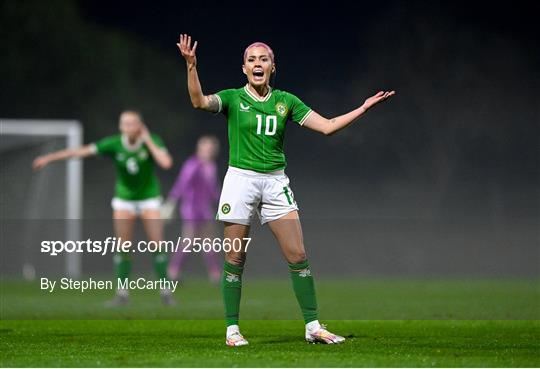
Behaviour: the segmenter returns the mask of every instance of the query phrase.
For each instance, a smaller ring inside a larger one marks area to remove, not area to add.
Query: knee
[[[245,253],[227,253],[225,256],[225,260],[230,264],[237,266],[243,267],[245,263],[246,257]]]
[[[294,264],[303,262],[307,260],[307,256],[305,251],[301,250],[303,251],[296,251],[288,255],[288,259],[287,261]]]

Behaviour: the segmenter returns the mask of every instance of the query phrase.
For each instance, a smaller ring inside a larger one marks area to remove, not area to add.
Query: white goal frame
[[[64,137],[66,140],[66,148],[72,148],[80,147],[83,142],[83,131],[81,123],[76,120],[40,120],[18,119],[6,119],[0,118],[0,136],[7,136],[11,135],[24,136],[41,136]],[[73,220],[66,229],[66,240],[79,240],[81,236],[82,198],[83,185],[82,176],[82,163],[81,159],[71,159],[66,162],[66,202],[65,215],[66,219]],[[77,278],[81,277],[81,257],[79,253],[66,253],[65,267],[65,271],[68,277]]]

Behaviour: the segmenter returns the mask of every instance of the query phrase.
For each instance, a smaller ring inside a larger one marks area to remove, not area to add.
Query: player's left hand
[[[373,96],[366,99],[363,105],[364,109],[367,110],[379,103],[386,100],[395,94],[395,91],[379,91],[378,93]]]

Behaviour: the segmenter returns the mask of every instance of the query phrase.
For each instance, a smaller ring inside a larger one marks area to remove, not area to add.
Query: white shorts
[[[112,210],[128,211],[134,214],[138,215],[144,210],[160,210],[162,202],[161,196],[156,197],[142,200],[127,200],[114,197],[111,202]]]
[[[278,219],[291,212],[298,209],[294,196],[289,184],[289,179],[285,174],[283,170],[267,173],[262,173],[233,167],[229,167],[225,177],[220,199],[218,212],[216,218],[217,220],[240,224],[249,225],[256,211],[262,224]]]

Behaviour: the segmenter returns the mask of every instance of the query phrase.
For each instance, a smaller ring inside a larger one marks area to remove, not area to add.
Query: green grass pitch
[[[540,288],[537,280],[421,280],[360,279],[321,280],[317,285],[321,319],[334,331],[347,337],[346,343],[341,345],[310,345],[303,341],[303,325],[288,280],[245,280],[241,312],[243,333],[250,342],[248,347],[231,348],[224,346],[224,324],[221,319],[222,309],[218,288],[203,281],[188,281],[177,290],[178,306],[171,308],[161,307],[156,293],[139,292],[133,294],[131,307],[119,309],[104,309],[103,304],[111,292],[92,292],[83,294],[67,291],[50,294],[40,291],[36,283],[5,281],[1,283],[1,303],[0,342],[2,367],[15,366],[141,367],[145,366],[162,367],[364,367],[441,367],[540,367]]]

